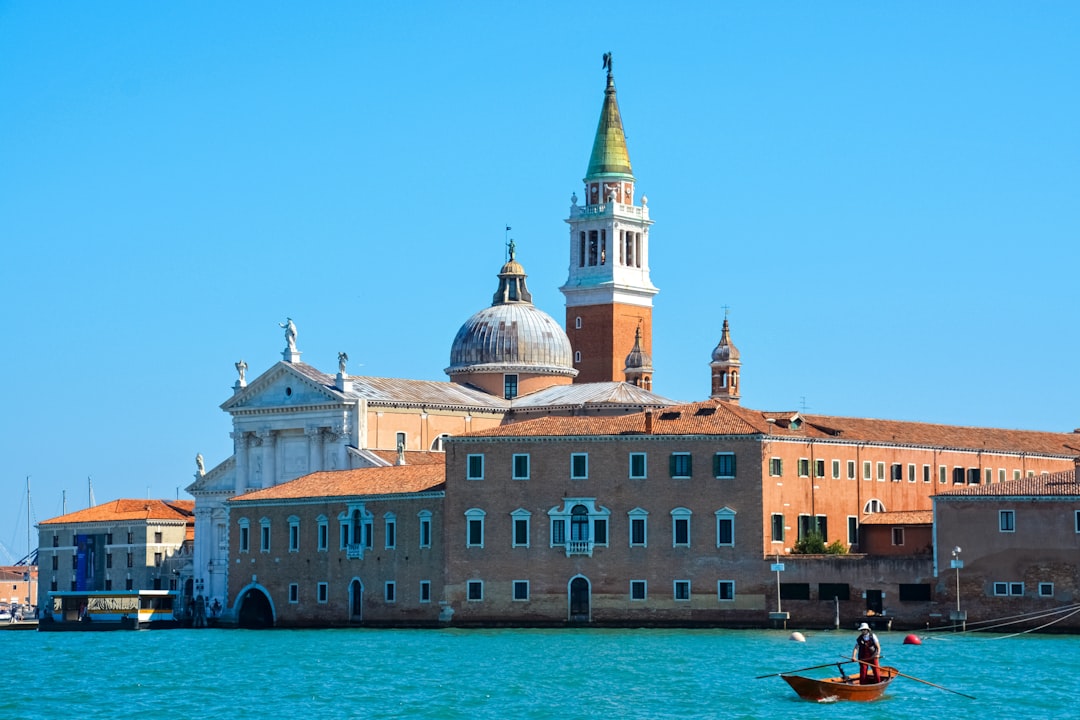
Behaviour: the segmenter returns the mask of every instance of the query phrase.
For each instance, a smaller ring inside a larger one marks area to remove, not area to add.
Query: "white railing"
[[[349,544],[347,547],[347,559],[363,559],[363,544]]]
[[[612,211],[620,215],[638,218],[648,219],[648,212],[646,207],[641,207],[619,203],[605,203],[596,205],[576,206],[572,207],[572,217],[600,216]]]
[[[565,550],[568,557],[572,555],[586,555],[590,557],[592,556],[593,543],[590,541],[568,541],[565,546]]]

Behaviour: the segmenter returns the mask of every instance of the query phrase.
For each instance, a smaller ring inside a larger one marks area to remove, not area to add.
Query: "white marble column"
[[[251,486],[248,475],[248,450],[249,444],[247,434],[241,431],[235,431],[230,435],[234,441],[234,470],[235,474],[234,481],[234,490],[236,494],[243,494],[246,490],[246,488]]]
[[[315,472],[323,469],[323,440],[324,436],[322,427],[312,426],[306,426],[305,431],[309,445],[309,472]]]
[[[262,478],[261,487],[268,488],[275,485],[277,476],[276,469],[276,433],[272,430],[268,429],[264,429],[257,432],[262,444]]]

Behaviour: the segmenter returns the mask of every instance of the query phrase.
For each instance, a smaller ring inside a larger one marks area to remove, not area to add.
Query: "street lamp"
[[[956,585],[956,609],[952,616],[953,622],[961,622],[963,630],[966,630],[966,613],[961,611],[959,570],[963,567],[963,562],[959,557],[962,550],[958,545],[952,551],[952,556],[951,567],[955,569]]]

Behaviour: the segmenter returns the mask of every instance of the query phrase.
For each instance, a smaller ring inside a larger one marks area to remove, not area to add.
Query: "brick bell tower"
[[[570,227],[570,258],[568,279],[560,290],[566,298],[566,331],[574,352],[574,367],[580,372],[574,382],[624,381],[627,353],[635,349],[651,357],[652,298],[659,291],[650,281],[648,259],[648,235],[651,224],[646,197],[642,196],[640,206],[634,203],[634,179],[616,96],[611,53],[604,56],[604,68],[607,72],[603,104],[584,183],[584,202],[580,205],[576,193],[571,200],[570,216],[566,221]]]

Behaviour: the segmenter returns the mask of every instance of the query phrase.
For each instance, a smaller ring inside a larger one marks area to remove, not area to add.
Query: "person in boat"
[[[860,671],[860,684],[880,683],[881,679],[879,661],[881,648],[878,638],[871,630],[870,626],[864,622],[859,627],[859,633],[852,655],[853,660],[859,661]]]

